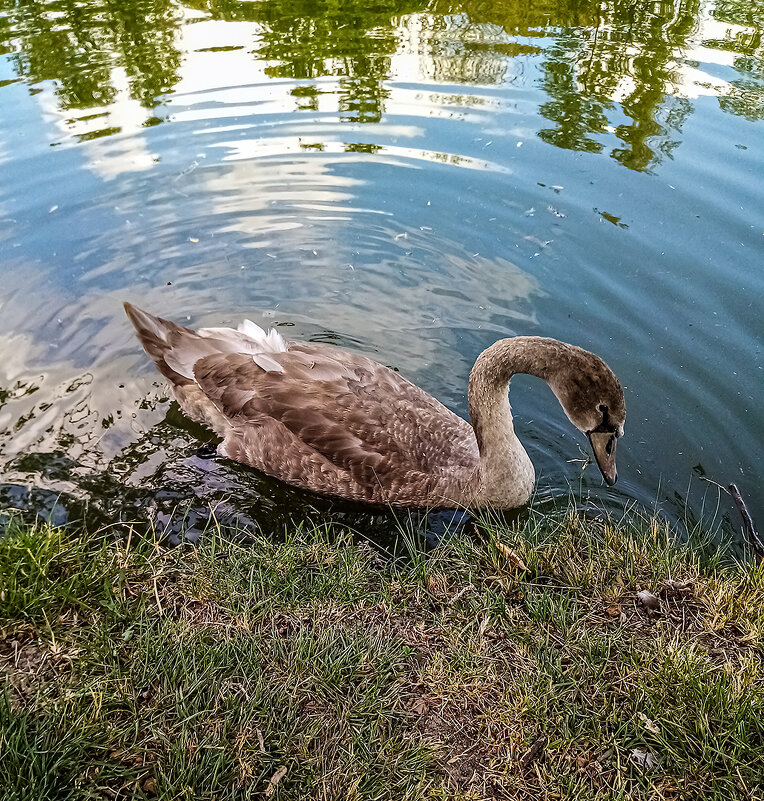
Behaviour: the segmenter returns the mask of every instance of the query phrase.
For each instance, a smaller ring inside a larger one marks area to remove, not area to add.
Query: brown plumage
[[[172,386],[177,401],[188,416],[212,428],[223,440],[220,453],[298,487],[359,501],[396,506],[492,506],[506,509],[526,503],[533,489],[534,471],[529,458],[514,433],[507,393],[510,376],[523,371],[546,379],[573,423],[590,436],[598,462],[609,484],[615,480],[615,438],[622,433],[625,410],[620,384],[601,358],[573,346],[541,337],[517,337],[496,342],[479,357],[470,376],[469,401],[472,426],[428,394],[393,371],[363,356],[318,343],[285,342],[274,330],[267,333],[247,320],[237,330],[222,328],[191,330],[124,304],[143,346]]]

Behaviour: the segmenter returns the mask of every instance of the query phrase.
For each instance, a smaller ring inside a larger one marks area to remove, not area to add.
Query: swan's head
[[[626,413],[623,391],[615,375],[602,359],[587,351],[571,347],[571,352],[564,365],[551,380],[550,384],[570,421],[589,438],[597,464],[607,484],[612,486],[617,480],[616,458],[616,440],[623,435]]]

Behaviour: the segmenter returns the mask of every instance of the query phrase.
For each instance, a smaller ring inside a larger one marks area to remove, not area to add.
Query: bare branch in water
[[[745,503],[737,486],[734,483],[729,485],[729,491],[742,517],[744,530],[747,538],[754,550],[760,558],[764,558],[764,545],[759,537],[755,528],[753,519]]]

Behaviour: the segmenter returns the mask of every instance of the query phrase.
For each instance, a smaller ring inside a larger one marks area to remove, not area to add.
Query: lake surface
[[[51,512],[79,502],[108,519],[145,517],[151,506],[176,517],[210,503],[273,530],[316,510],[372,532],[386,519],[291,490],[250,470],[195,455],[206,434],[182,418],[122,313],[124,299],[187,325],[235,325],[244,315],[291,338],[310,338],[361,351],[395,368],[465,416],[467,375],[477,354],[498,338],[519,333],[553,336],[594,350],[612,366],[626,389],[626,435],[619,443],[619,483],[607,489],[549,389],[537,379],[516,377],[511,395],[517,428],[540,474],[537,506],[568,494],[613,508],[657,508],[675,523],[712,516],[733,531],[740,527],[736,511],[715,485],[736,482],[761,525],[764,254],[764,4],[760,2],[441,2],[262,0],[258,2],[0,0],[0,505]]]

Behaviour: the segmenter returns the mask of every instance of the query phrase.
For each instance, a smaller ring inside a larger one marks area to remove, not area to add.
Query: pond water
[[[764,3],[747,0],[638,2],[504,1],[218,0],[183,3],[166,0],[0,0],[0,504],[63,514],[68,503],[83,503],[106,518],[142,518],[153,505],[166,515],[212,503],[273,530],[313,510],[370,530],[387,525],[382,516],[298,493],[249,470],[195,455],[206,434],[183,419],[122,313],[122,300],[188,324],[227,325],[247,316],[292,338],[308,338],[362,351],[398,370],[465,416],[467,374],[477,354],[497,338],[515,334],[549,335],[592,349],[611,365],[625,386],[629,418],[619,449],[619,483],[608,489],[587,459],[588,445],[570,426],[548,388],[536,379],[517,377],[511,393],[517,428],[540,474],[537,506],[569,493],[612,507],[656,508],[676,523],[714,513],[735,530],[738,515],[714,484],[737,482],[755,518],[763,520],[762,322],[764,227]]]

